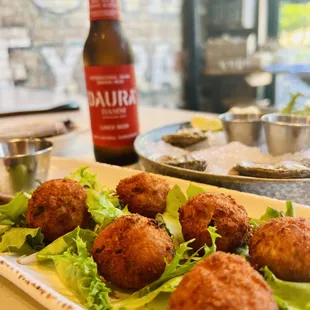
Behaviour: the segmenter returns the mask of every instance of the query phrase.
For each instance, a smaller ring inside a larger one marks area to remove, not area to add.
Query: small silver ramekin
[[[228,142],[238,141],[248,146],[260,146],[263,142],[263,134],[261,118],[262,114],[234,114],[229,112],[221,115],[220,116],[223,126]]]
[[[52,143],[43,139],[14,139],[0,143],[0,192],[7,194],[14,194],[20,191],[28,191],[35,188],[37,184],[37,180],[44,181],[47,179],[53,145]]]
[[[276,156],[288,153],[294,153],[310,147],[310,116],[301,116],[289,115],[274,113],[272,114],[267,114],[262,117],[263,124],[269,153]]]

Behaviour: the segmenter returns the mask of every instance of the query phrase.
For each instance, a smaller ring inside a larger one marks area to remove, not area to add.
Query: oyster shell
[[[184,148],[188,147],[203,141],[207,139],[207,135],[202,131],[196,128],[184,128],[186,129],[182,129],[175,133],[171,134],[163,135],[162,140],[169,144],[170,144],[177,147]]]
[[[206,161],[198,160],[193,157],[190,155],[187,155],[180,157],[162,156],[159,160],[159,162],[168,165],[181,168],[186,169],[197,171],[205,171],[207,167],[207,163]]]
[[[8,195],[1,193],[0,194],[0,205],[3,205],[8,203],[12,200],[13,196]]]
[[[309,168],[310,168],[310,158],[306,158],[302,160],[301,163],[305,166]]]
[[[238,171],[239,175],[254,177],[262,178],[281,179],[307,178],[310,178],[310,168],[302,163],[298,162],[290,161],[286,161],[275,164],[259,164],[245,161],[235,166],[234,169]]]

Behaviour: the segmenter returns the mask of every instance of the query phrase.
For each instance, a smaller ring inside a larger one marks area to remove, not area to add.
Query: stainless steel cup
[[[262,114],[234,114],[229,112],[221,115],[220,116],[225,132],[228,142],[238,141],[248,146],[258,146],[263,143],[263,134],[261,118]]]
[[[20,191],[28,191],[35,188],[37,184],[37,180],[45,181],[48,175],[48,171],[50,163],[51,151],[53,146],[51,142],[41,139],[15,139],[0,143],[0,192],[7,194],[14,194]]]
[[[269,153],[276,156],[281,155],[287,153],[294,153],[310,147],[310,116],[299,116],[280,114],[275,113],[271,114],[263,115],[262,120],[263,124]]]

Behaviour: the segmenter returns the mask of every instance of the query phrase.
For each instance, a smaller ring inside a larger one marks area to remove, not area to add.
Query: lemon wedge
[[[191,120],[191,124],[193,128],[197,128],[203,131],[210,131],[215,132],[223,130],[223,128],[222,123],[220,119],[206,117],[204,116],[196,116]]]

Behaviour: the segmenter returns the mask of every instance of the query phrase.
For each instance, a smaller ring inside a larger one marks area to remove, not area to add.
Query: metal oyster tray
[[[159,141],[163,135],[174,133],[180,129],[185,127],[189,127],[190,123],[179,123],[158,128],[140,135],[135,142],[135,149],[140,159],[142,165],[146,171],[179,178],[236,190],[260,195],[283,200],[291,200],[301,204],[310,205],[310,178],[304,179],[272,179],[230,175],[218,175],[201,172],[175,167],[160,163],[151,159],[146,156],[146,148],[149,143]]]

